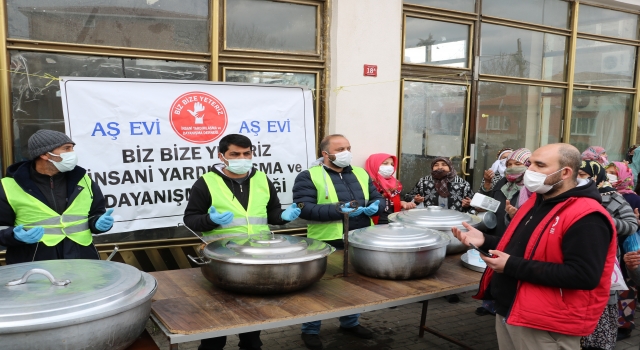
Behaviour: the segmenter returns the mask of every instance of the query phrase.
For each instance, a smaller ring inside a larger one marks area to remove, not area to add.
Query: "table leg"
[[[430,333],[436,336],[446,340],[459,346],[467,350],[473,350],[472,348],[465,344],[449,336],[434,330],[426,326],[426,320],[428,305],[428,300],[422,302],[423,304],[421,315],[420,327],[419,332],[419,338],[423,337],[425,331]]]
[[[419,330],[419,338],[423,338],[424,334],[424,330],[426,322],[427,311],[428,307],[428,300],[422,302],[423,306],[422,307],[421,318]]]

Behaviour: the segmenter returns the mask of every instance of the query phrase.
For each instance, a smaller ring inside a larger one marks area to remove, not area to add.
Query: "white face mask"
[[[54,154],[50,152],[47,153],[52,156],[57,156],[62,158],[61,162],[57,162],[51,159],[48,160],[61,172],[67,172],[73,170],[76,166],[78,161],[76,153],[73,151],[70,152],[66,152],[59,155]]]
[[[389,178],[393,175],[394,171],[394,167],[391,165],[381,165],[379,168],[379,174],[381,175],[385,178]]]
[[[233,173],[238,175],[242,175],[248,173],[253,167],[252,159],[227,159],[223,156],[221,157],[229,163],[225,168],[229,171]]]
[[[350,151],[345,151],[334,154],[334,155],[336,159],[331,162],[338,167],[343,168],[349,166],[352,159],[352,155]]]
[[[618,181],[618,179],[617,175],[611,174],[607,174],[608,181],[611,183],[614,183]]]
[[[526,170],[523,179],[524,186],[530,191],[540,194],[544,194],[548,192],[556,185],[560,183],[565,180],[561,180],[556,183],[552,185],[548,185],[544,183],[547,177],[557,173],[564,169],[564,168],[559,169],[559,170],[548,175],[530,170]]]

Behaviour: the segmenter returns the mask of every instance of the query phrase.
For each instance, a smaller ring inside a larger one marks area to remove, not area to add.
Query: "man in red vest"
[[[617,247],[615,225],[601,203],[601,197],[593,181],[576,179],[582,158],[577,148],[567,144],[551,144],[537,149],[530,157],[531,164],[524,176],[524,186],[534,194],[518,210],[502,238],[486,235],[466,224],[467,232],[452,228],[455,236],[466,245],[472,244],[494,255],[490,257],[482,256],[488,267],[482,277],[476,299],[494,299],[496,304],[496,331],[500,349],[580,349],[580,338],[593,332],[608,300],[611,277]]]

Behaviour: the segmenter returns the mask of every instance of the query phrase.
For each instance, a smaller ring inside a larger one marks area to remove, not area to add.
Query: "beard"
[[[548,185],[552,185],[552,187],[550,191],[545,194],[545,196],[549,197],[553,197],[554,196],[558,193],[563,182],[561,172],[556,173],[550,176],[545,180],[545,184]]]

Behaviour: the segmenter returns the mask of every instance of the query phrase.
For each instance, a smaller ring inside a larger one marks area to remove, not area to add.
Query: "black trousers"
[[[252,332],[242,333],[238,335],[240,339],[238,346],[240,349],[253,350],[260,350],[263,343],[262,343],[260,339],[260,335],[261,331],[254,331]],[[198,348],[198,350],[222,350],[226,344],[226,336],[219,337],[206,339],[201,340],[201,344]]]

